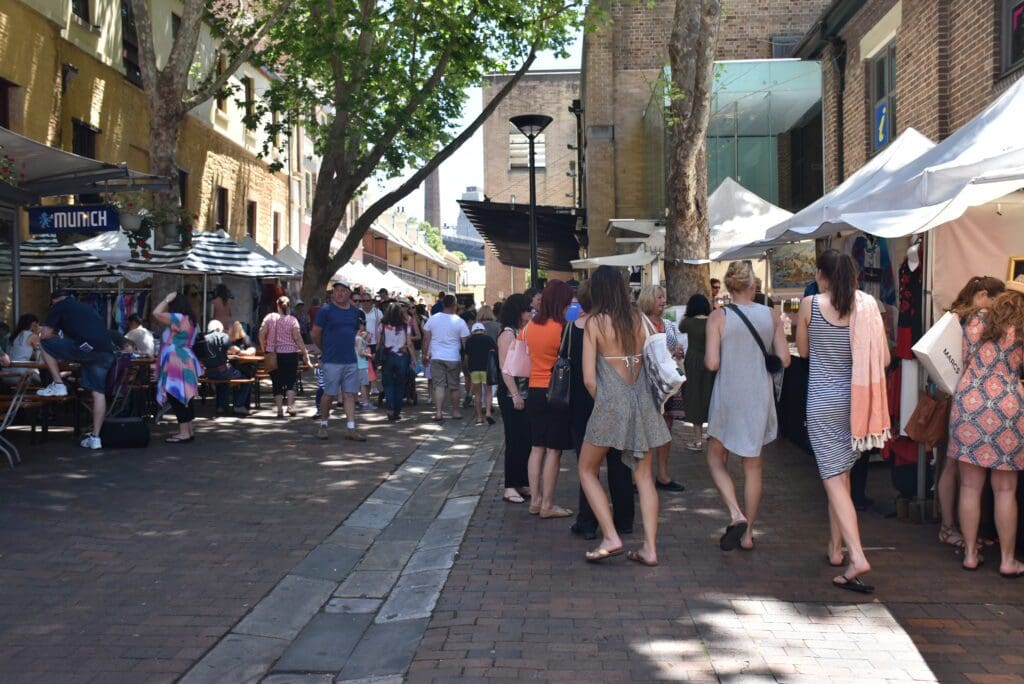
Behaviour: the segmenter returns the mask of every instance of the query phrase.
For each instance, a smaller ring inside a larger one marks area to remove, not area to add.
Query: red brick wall
[[[911,126],[935,141],[941,140],[972,119],[1024,72],[1002,75],[999,60],[998,0],[902,0],[902,24],[896,36],[897,84],[897,135]],[[828,191],[865,163],[871,154],[870,135],[870,95],[868,91],[867,64],[859,53],[859,41],[895,4],[896,0],[869,0],[839,34],[847,45],[846,88],[842,95],[844,122],[842,141],[838,141],[837,122],[838,79],[834,66],[834,50],[827,47],[823,54],[823,121],[825,145],[825,187]],[[841,142],[843,149],[843,171],[838,168],[838,146]]]

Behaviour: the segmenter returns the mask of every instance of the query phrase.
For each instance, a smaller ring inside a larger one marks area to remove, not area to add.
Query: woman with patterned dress
[[[195,416],[192,400],[198,393],[198,379],[201,373],[198,361],[192,351],[197,329],[187,298],[171,291],[154,309],[153,317],[165,325],[159,355],[159,371],[157,385],[157,402],[165,406],[169,401],[178,421],[178,435],[164,440],[169,443],[190,442],[194,440],[193,424]]]
[[[983,563],[977,545],[982,492],[989,473],[995,500],[995,519],[1001,550],[999,573],[1006,579],[1024,577],[1024,565],[1014,557],[1018,519],[1016,495],[1018,472],[1024,468],[1024,392],[1020,382],[1024,351],[1024,282],[1013,281],[1006,284],[1006,291],[997,297],[990,308],[978,310],[967,317],[964,327],[964,371],[954,395],[951,413],[948,457],[959,460],[960,482],[959,512],[961,532],[965,541],[962,568],[973,572]]]
[[[664,311],[667,303],[667,294],[665,289],[657,285],[647,285],[640,291],[637,302],[641,312],[653,326],[656,332],[665,334],[667,347],[670,353],[677,361],[683,359],[685,351],[685,338],[681,335],[674,321],[663,318]],[[671,447],[670,441],[657,449],[655,487],[660,490],[676,492],[684,492],[685,486],[672,479],[669,473],[668,464]],[[663,415],[667,428],[671,434],[674,421],[684,419],[682,387],[679,392],[667,400],[663,411]]]

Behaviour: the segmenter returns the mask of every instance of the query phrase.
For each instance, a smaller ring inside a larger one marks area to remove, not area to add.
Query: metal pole
[[[528,136],[529,150],[529,234],[531,287],[538,287],[538,271],[537,238],[535,210],[536,204],[535,161],[535,148],[534,144],[535,136]]]

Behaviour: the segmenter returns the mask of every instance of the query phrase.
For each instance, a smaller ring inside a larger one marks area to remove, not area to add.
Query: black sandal
[[[163,441],[170,444],[185,443],[194,441],[194,437],[182,438],[179,436],[174,436],[176,437],[167,438]]]
[[[746,532],[749,524],[745,521],[741,521],[727,526],[726,530],[720,539],[720,548],[724,551],[730,551],[735,549],[738,545],[739,541]]]
[[[842,589],[863,594],[871,594],[874,590],[874,586],[865,584],[859,577],[849,578],[845,574],[840,577],[845,581],[841,582],[836,579],[832,580],[833,586]]]

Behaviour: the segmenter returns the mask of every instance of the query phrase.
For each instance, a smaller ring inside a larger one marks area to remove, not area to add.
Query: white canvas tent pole
[[[205,330],[207,320],[207,312],[208,274],[203,273],[203,287],[202,310],[202,323],[198,326],[201,331]]]

